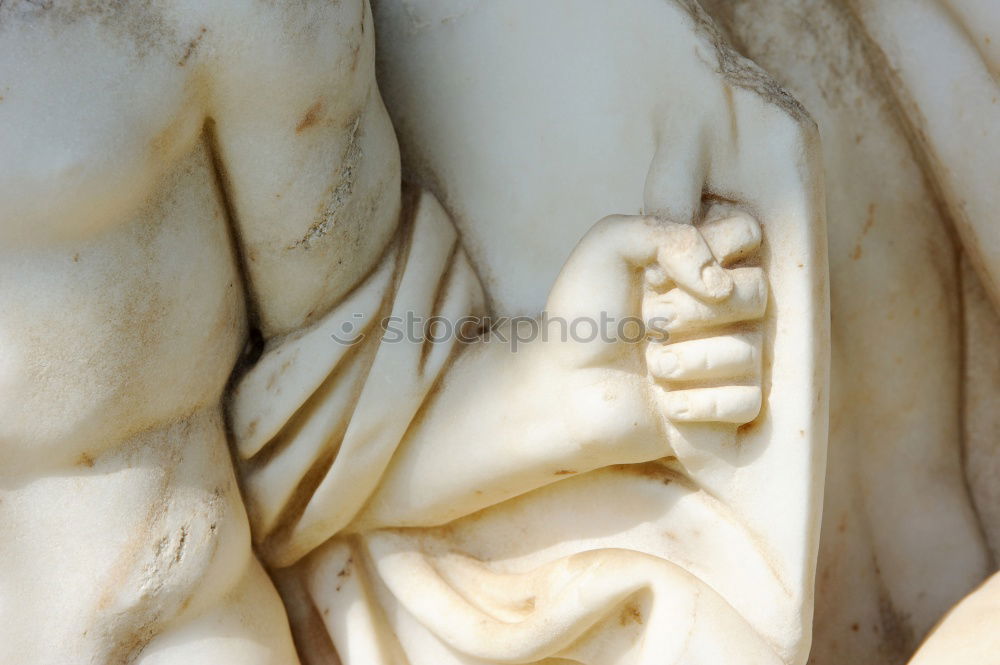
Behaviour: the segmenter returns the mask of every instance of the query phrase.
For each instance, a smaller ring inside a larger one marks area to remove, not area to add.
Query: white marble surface
[[[996,128],[996,9],[990,2],[876,2],[861,4],[745,0],[702,3],[742,52],[753,58],[798,98],[817,121],[823,144],[832,279],[833,351],[832,430],[812,663],[904,662],[943,613],[988,574],[994,563],[983,532],[996,544],[997,459],[995,312],[978,283],[992,281],[993,263],[983,259],[993,246],[998,171],[991,142]],[[477,248],[476,239],[498,223],[478,217],[492,179],[514,179],[520,171],[534,174],[504,205],[546,201],[544,219],[524,213],[532,227],[545,229],[573,216],[560,210],[614,200],[635,201],[640,162],[628,165],[625,146],[639,146],[654,104],[646,100],[645,80],[668,81],[675,60],[659,53],[646,59],[647,40],[670,32],[656,2],[637,10],[644,19],[626,26],[599,4],[585,3],[570,17],[488,23],[489,3],[411,3],[382,0],[374,6],[393,36],[381,51],[380,77],[403,144],[404,161],[449,202],[473,250],[487,266],[497,246]],[[450,170],[460,145],[477,145],[462,121],[449,151],[442,96],[469,107],[467,118],[487,117],[511,146],[533,146],[544,158],[519,161],[516,148],[482,157],[480,170]],[[497,278],[496,290],[508,305],[539,302],[523,271]],[[541,266],[568,250],[556,233],[528,256],[511,241],[507,259]],[[509,114],[503,100],[520,98],[530,90],[547,102],[546,112]],[[695,133],[702,114],[687,112],[688,96],[676,95],[668,107]],[[563,200],[547,183],[563,183],[562,178],[596,183]],[[510,79],[485,63],[522,62],[521,78]],[[409,77],[443,81],[428,94]],[[599,35],[579,26],[594,23],[614,27]],[[576,61],[589,75],[572,77]],[[615,158],[629,166],[604,169]],[[591,152],[593,135],[606,143]],[[558,80],[550,96],[538,91]],[[562,110],[557,130],[548,121]]]
[[[604,665],[904,663],[928,634],[913,663],[992,662],[998,598],[995,577],[958,603],[990,574],[1000,538],[996,314],[1000,237],[996,223],[1000,13],[989,0],[629,0],[300,0],[0,1],[0,661],[29,665],[219,663],[335,665]],[[451,336],[396,334],[412,318],[449,323]],[[610,319],[609,339],[580,339],[579,331]]]

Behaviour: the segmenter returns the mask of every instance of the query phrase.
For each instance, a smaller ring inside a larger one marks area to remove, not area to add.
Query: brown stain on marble
[[[268,392],[273,392],[279,385],[279,383],[282,378],[293,365],[298,355],[297,350],[288,356],[279,367],[270,374],[266,383],[265,388]]]
[[[323,100],[318,100],[310,106],[302,117],[295,129],[295,133],[299,134],[312,127],[318,123],[323,109]]]
[[[337,574],[338,582],[335,591],[340,592],[345,581],[350,578],[353,572],[353,567],[354,563],[353,556],[349,556],[341,570]]]
[[[886,656],[896,659],[900,662],[904,662],[917,646],[916,638],[913,628],[910,624],[909,616],[900,611],[893,603],[887,591],[883,588],[879,592],[878,613],[879,618],[877,630],[880,634],[880,649]]]
[[[164,16],[159,0],[130,0],[126,2],[101,0],[29,0],[21,3],[18,18],[22,21],[43,21],[60,23],[65,25],[93,21],[104,29],[130,43],[137,57],[143,58],[152,53],[160,52],[175,47],[180,42],[174,24]]]
[[[630,624],[636,624],[641,625],[644,623],[644,619],[640,609],[635,603],[630,603],[623,608],[619,616],[618,621],[621,626],[626,626]]]
[[[184,67],[188,61],[197,49],[208,29],[202,25],[197,35],[186,44],[184,52],[177,63],[179,67]]]
[[[851,260],[858,260],[862,257],[863,251],[862,246],[865,238],[875,223],[875,216],[876,204],[870,203],[868,209],[867,218],[855,245],[851,255]]]

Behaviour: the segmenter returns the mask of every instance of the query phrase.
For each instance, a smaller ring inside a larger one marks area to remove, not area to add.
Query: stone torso
[[[203,112],[196,102],[197,76],[178,64],[174,44],[139,45],[115,20],[100,14],[69,17],[34,13],[16,1],[11,8],[0,7],[0,167],[0,297],[3,309],[3,401],[0,434],[6,460],[4,474],[45,471],[96,458],[126,437],[217,403],[244,335],[243,295],[218,185],[202,134]]]
[[[198,71],[187,62],[204,29],[159,16],[151,3],[137,3],[116,15],[109,3],[14,2],[0,3],[0,456],[0,661],[24,663],[130,663],[167,624],[196,616],[239,588],[253,567],[247,524],[228,453],[220,407],[222,392],[247,335],[244,294],[221,193],[204,135]]]

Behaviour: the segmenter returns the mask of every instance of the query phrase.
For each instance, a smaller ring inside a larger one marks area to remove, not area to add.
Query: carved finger
[[[610,216],[595,224],[580,242],[567,261],[551,290],[546,306],[549,316],[571,320],[590,317],[603,313],[618,321],[634,317],[640,301],[652,296],[651,292],[642,294],[635,271],[657,264],[669,275],[668,280],[709,301],[717,301],[733,291],[732,279],[716,260],[698,230],[693,226],[647,216]],[[568,358],[574,364],[591,364],[605,361],[618,353],[616,339],[602,343],[574,345]]]
[[[711,251],[721,265],[729,265],[745,258],[753,253],[759,248],[762,236],[761,227],[757,220],[747,212],[733,209],[724,216],[712,219],[698,227]]]
[[[759,334],[749,333],[714,337],[663,345],[651,343],[647,350],[647,366],[654,378],[671,381],[681,381],[705,379],[747,377],[759,375],[761,363],[761,338]]]
[[[768,291],[763,269],[754,267],[729,270],[734,286],[731,296],[720,303],[706,303],[694,297],[683,289],[675,288],[665,294],[648,296],[643,303],[643,314],[647,327],[652,331],[667,334],[700,329],[739,322],[757,320],[763,317],[767,303]]]
[[[664,239],[661,221],[639,216],[609,216],[596,223],[581,240],[564,265],[550,292],[546,308],[551,315],[569,319],[588,316],[603,311],[616,318],[634,315],[635,267],[655,263],[658,248]]]
[[[660,399],[666,416],[672,420],[680,422],[721,422],[737,424],[749,423],[756,418],[760,411],[762,399],[761,389],[757,386],[726,386],[722,387],[664,391]]]
[[[731,278],[718,262],[698,229],[690,225],[672,224],[668,222],[666,228],[666,242],[662,244],[658,253],[658,262],[670,280],[701,299],[713,302],[724,299],[732,293],[733,283]]]
[[[709,168],[709,139],[706,126],[702,125],[700,130],[667,132],[667,136],[658,136],[657,147],[648,172],[644,188],[644,207],[646,213],[686,223],[694,223],[700,211],[704,184]]]

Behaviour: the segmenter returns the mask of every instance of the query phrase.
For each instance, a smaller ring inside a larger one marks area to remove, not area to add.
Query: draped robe
[[[440,526],[359,531],[351,523],[368,501],[404,437],[462,345],[454,336],[444,341],[390,340],[380,322],[387,316],[442,316],[450,321],[484,313],[485,294],[446,212],[431,194],[412,191],[397,238],[373,272],[336,308],[308,329],[269,343],[260,360],[239,380],[229,413],[256,548],[271,569],[284,598],[304,663],[358,665],[477,665],[485,663],[648,665],[676,662],[802,663],[807,652],[814,536],[799,529],[790,555],[737,504],[755,485],[770,486],[774,507],[787,502],[780,483],[768,482],[769,453],[766,432],[734,458],[721,460],[725,482],[713,488],[714,456],[692,447],[674,457],[637,465],[620,465],[572,476]],[[795,488],[815,486],[815,475],[792,479]],[[794,444],[811,459],[799,429]],[[806,515],[819,497],[807,491]],[[776,520],[796,514],[797,508],[785,507]],[[700,468],[705,482],[693,481],[693,468]]]

